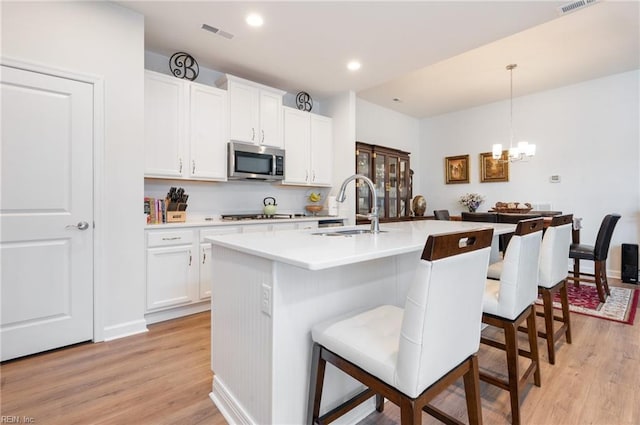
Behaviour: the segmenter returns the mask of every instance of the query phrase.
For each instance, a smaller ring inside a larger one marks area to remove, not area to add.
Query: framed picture
[[[494,160],[491,152],[482,153],[480,154],[481,182],[509,182],[509,168],[508,151],[504,150],[500,159]]]
[[[458,156],[445,157],[446,184],[465,183],[469,183],[469,155],[462,155]]]

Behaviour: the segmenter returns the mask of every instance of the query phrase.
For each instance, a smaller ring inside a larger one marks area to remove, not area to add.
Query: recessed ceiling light
[[[347,68],[352,71],[355,71],[360,69],[361,67],[361,63],[355,60],[351,60],[347,65]]]
[[[396,98],[391,99],[393,100],[393,102],[403,103],[402,102],[402,100],[401,99],[396,97]]]
[[[253,27],[259,27],[263,25],[263,19],[260,15],[256,14],[251,14],[246,17],[246,20],[247,24]]]

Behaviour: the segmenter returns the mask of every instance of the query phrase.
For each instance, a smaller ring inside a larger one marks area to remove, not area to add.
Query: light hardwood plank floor
[[[210,314],[204,313],[149,326],[148,333],[97,344],[83,344],[2,363],[1,369],[0,415],[33,418],[33,424],[61,425],[114,424],[200,424],[221,425],[227,423],[207,395],[211,392],[210,349]],[[522,424],[539,425],[638,425],[640,421],[640,316],[634,326],[572,314],[573,344],[559,343],[555,366],[548,365],[545,343],[539,339],[541,359],[542,387],[528,386],[521,404]],[[510,424],[509,398],[506,392],[481,383],[484,424]],[[463,388],[460,381],[436,399],[435,405],[467,422]],[[492,348],[481,347],[480,358],[481,367],[495,371],[506,371],[503,353]],[[398,408],[386,402],[385,412],[372,414],[363,421],[362,425],[387,425],[400,423]],[[423,424],[440,423],[424,413]]]

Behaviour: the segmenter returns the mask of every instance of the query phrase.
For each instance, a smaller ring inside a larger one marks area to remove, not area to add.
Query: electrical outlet
[[[267,284],[262,283],[261,306],[261,311],[271,317],[272,311],[272,288]]]
[[[549,180],[550,180],[551,183],[559,183],[561,182],[561,178],[560,175],[551,175]]]

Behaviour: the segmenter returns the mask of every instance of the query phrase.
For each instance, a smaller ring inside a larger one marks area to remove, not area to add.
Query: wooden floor
[[[211,388],[210,353],[210,317],[208,312],[184,318],[152,325],[147,333],[104,343],[80,345],[3,363],[0,367],[1,381],[0,422],[7,423],[6,415],[31,418],[34,424],[58,425],[117,424],[204,424],[215,425],[227,423],[208,397]],[[562,343],[558,348],[556,366],[548,365],[544,341],[539,341],[542,364],[542,388],[529,386],[523,397],[522,406],[523,424],[558,425],[584,424],[619,425],[640,425],[640,315],[633,326],[572,314],[573,344]],[[484,424],[492,425],[511,423],[508,393],[481,383]],[[467,422],[462,386],[458,383],[437,399],[436,405]],[[491,348],[482,347],[480,354],[481,367],[498,371],[505,369],[503,353]],[[385,413],[373,413],[361,423],[368,425],[399,424],[398,410],[390,403],[386,403]],[[424,413],[423,424],[434,424],[438,422]]]

